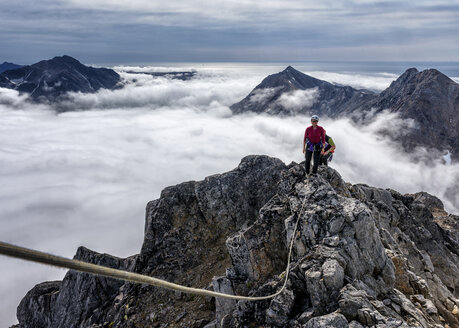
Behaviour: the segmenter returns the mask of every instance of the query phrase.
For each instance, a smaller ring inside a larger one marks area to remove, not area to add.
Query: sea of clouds
[[[264,154],[280,158],[286,163],[303,161],[302,140],[309,118],[304,116],[282,117],[249,114],[232,116],[229,106],[245,97],[264,77],[284,69],[276,66],[196,65],[170,68],[158,67],[116,67],[124,80],[124,88],[112,91],[102,90],[95,94],[71,94],[68,100],[56,107],[29,103],[26,98],[11,90],[0,88],[0,240],[72,258],[80,244],[96,251],[125,257],[139,252],[143,239],[144,209],[147,202],[158,197],[164,187],[190,180],[200,180],[206,176],[234,169],[245,155]],[[357,127],[348,119],[331,120],[324,118],[320,123],[337,143],[337,151],[331,164],[347,181],[394,189],[404,193],[426,191],[442,199],[448,211],[459,214],[459,195],[450,192],[459,184],[459,164],[445,165],[442,161],[426,164],[413,162],[409,153],[402,152],[399,146],[376,133],[388,127],[410,126],[410,122],[403,121],[391,114],[384,114],[368,125]],[[15,310],[21,299],[35,284],[47,280],[61,279],[66,271],[0,256],[0,294],[4,295],[0,309],[0,326],[10,326],[15,320]],[[367,75],[363,74],[304,71],[314,76],[336,83],[380,91],[387,87],[397,76],[385,73]],[[186,81],[129,72],[162,72],[170,71],[196,70],[196,78]],[[314,93],[290,93],[280,99],[284,105],[297,109],[300,103],[314,101]],[[58,113],[56,109],[74,111]]]

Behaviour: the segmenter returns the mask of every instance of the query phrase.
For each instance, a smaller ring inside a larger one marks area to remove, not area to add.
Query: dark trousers
[[[321,155],[320,158],[320,165],[323,165],[328,166],[328,159],[330,155],[331,154],[326,154],[328,155]]]
[[[320,151],[315,151],[313,152],[309,150],[306,150],[306,156],[305,154],[306,159],[305,164],[306,174],[309,174],[310,170],[310,164],[312,157],[314,157],[314,161],[313,166],[312,173],[317,173],[319,163],[320,159]]]

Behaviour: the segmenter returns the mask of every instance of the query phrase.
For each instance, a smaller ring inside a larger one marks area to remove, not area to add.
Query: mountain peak
[[[299,72],[299,71],[295,69],[291,66],[289,64],[289,66],[285,68],[283,72]]]
[[[321,81],[319,80],[306,74],[305,74],[289,65],[289,66],[282,71],[283,72],[278,73],[279,77],[281,77],[285,75],[298,78],[304,81],[307,80],[312,80]]]
[[[60,61],[68,63],[77,64],[81,64],[81,62],[76,59],[72,57],[67,55],[62,55],[64,56],[56,56],[49,61]]]
[[[1,64],[0,65],[0,73],[2,73],[6,71],[16,69],[22,67],[22,65],[19,65],[9,62],[6,61]]]
[[[2,74],[5,79],[2,84],[6,87],[27,93],[35,100],[42,99],[54,99],[68,92],[78,92],[89,93],[94,92],[102,88],[111,89],[115,87],[120,80],[120,76],[114,71],[110,69],[89,67],[84,65],[76,59],[67,55],[63,55],[47,60],[43,60],[37,63],[14,70],[7,71]],[[15,83],[8,83],[8,81],[15,81]]]
[[[418,73],[419,79],[419,81],[431,81],[436,80],[440,83],[446,87],[447,84],[458,84],[441,72],[436,69],[431,68],[433,69],[427,69],[423,71]]]
[[[419,72],[417,68],[413,67],[412,68],[408,68],[402,75],[407,74],[417,74]]]
[[[47,60],[43,60],[37,63],[30,65],[32,67],[49,70],[50,69],[56,69],[65,70],[69,69],[69,65],[71,67],[82,68],[86,66],[76,59],[72,57],[67,55],[62,55],[64,56],[56,56],[51,59]]]
[[[337,113],[348,109],[348,106],[357,107],[366,99],[373,96],[373,94],[353,89],[354,88],[340,86],[327,82],[305,74],[289,65],[281,72],[267,76],[248,96],[239,102],[231,106],[232,111],[237,114],[248,111],[257,112],[264,112],[272,114],[286,114],[288,115],[301,113],[306,114],[315,113],[332,117],[337,115]],[[296,97],[297,95],[302,101],[290,101],[291,97]],[[341,109],[336,109],[339,105]]]
[[[415,68],[409,68],[395,81],[397,86],[401,85],[399,84],[413,83],[417,84],[439,79],[440,83],[456,83],[444,74],[436,69],[430,68],[432,69],[426,69],[422,71],[419,71]]]

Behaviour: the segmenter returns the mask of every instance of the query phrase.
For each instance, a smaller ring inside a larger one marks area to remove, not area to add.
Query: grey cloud
[[[0,36],[3,41],[3,54],[10,61],[32,62],[59,54],[69,53],[91,62],[146,62],[170,60],[181,61],[250,60],[271,60],[340,59],[403,60],[408,57],[417,60],[455,60],[458,48],[452,32],[458,29],[457,15],[459,7],[455,1],[446,1],[437,5],[431,2],[394,2],[328,1],[320,4],[312,1],[265,1],[261,7],[257,1],[227,1],[223,2],[181,1],[166,2],[154,1],[60,1],[35,2],[22,0],[3,5],[0,15]],[[385,47],[383,52],[371,47]]]

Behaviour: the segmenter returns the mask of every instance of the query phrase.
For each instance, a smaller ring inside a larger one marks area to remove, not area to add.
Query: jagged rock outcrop
[[[320,115],[325,115],[331,117],[337,117],[344,113],[352,112],[360,108],[365,103],[375,98],[376,94],[366,90],[357,90],[349,86],[340,86],[318,79],[312,77],[300,72],[289,65],[285,70],[279,73],[270,75],[263,80],[249,95],[239,102],[231,106],[231,110],[236,114],[238,114],[249,111],[259,113],[263,113],[287,115],[314,113]]]
[[[49,60],[44,60],[34,64],[6,71],[0,74],[0,86],[6,88],[10,88],[29,95],[31,99],[36,101],[55,100],[66,93],[71,91],[73,92],[92,93],[102,88],[111,89],[116,88],[120,80],[119,74],[110,69],[89,67],[82,64],[77,60],[67,55],[60,57],[55,57]]]
[[[62,281],[40,283],[32,289],[21,302],[17,310],[17,315],[19,322],[19,327],[24,328],[53,327],[87,327],[93,323],[97,323],[104,318],[113,299],[118,295],[120,287],[124,285],[122,281],[80,273],[73,271],[69,271]],[[107,254],[100,254],[80,246],[74,258],[86,262],[123,270],[130,270],[134,262],[134,258],[121,259]]]
[[[40,284],[27,294],[18,309],[19,327],[29,327],[27,322],[34,322],[36,327],[111,327],[355,327],[457,327],[459,323],[459,280],[458,217],[445,213],[440,200],[426,193],[403,195],[393,190],[345,183],[334,169],[322,166],[317,176],[305,178],[303,165],[293,163],[287,166],[277,159],[261,156],[250,156],[243,159],[235,170],[197,182],[189,182],[165,189],[160,198],[147,204],[145,238],[140,255],[128,260],[114,259],[108,255],[97,255],[99,259],[111,259],[111,265],[185,284],[232,294],[259,296],[276,292],[283,283],[290,241],[294,238],[291,272],[284,292],[271,300],[252,302],[209,298],[178,293],[151,287],[106,281],[100,290],[99,278],[70,272],[63,283],[55,282]],[[297,218],[299,223],[297,233],[292,235]]]

